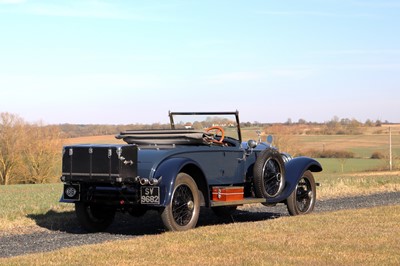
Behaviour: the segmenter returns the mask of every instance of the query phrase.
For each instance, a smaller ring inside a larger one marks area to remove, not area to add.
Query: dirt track
[[[76,222],[68,223],[68,225],[52,225],[43,221],[47,219],[56,219],[59,214],[53,213],[49,213],[45,215],[47,217],[31,217],[42,230],[28,234],[9,235],[0,237],[0,257],[9,257],[32,253],[51,251],[67,247],[85,245],[132,238],[150,234],[161,234],[164,230],[161,221],[156,212],[149,212],[144,217],[138,218],[133,218],[128,215],[117,215],[116,220],[106,233],[86,234],[81,230]],[[400,192],[392,192],[390,193],[374,194],[374,195],[319,201],[317,203],[315,211],[322,212],[390,205],[396,205],[400,204]],[[272,219],[288,215],[285,206],[281,205],[271,208],[258,204],[238,210],[233,216],[231,222],[239,222],[258,221]],[[221,221],[209,209],[202,209],[198,226],[209,226],[225,223],[228,221]],[[75,221],[73,212],[67,214],[74,221]]]

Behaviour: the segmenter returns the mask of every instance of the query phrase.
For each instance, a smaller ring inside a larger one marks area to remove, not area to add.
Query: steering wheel
[[[206,129],[206,132],[209,132],[214,130],[216,131],[215,135],[218,135],[218,133],[221,133],[221,136],[219,140],[212,139],[214,140],[211,140],[215,143],[217,143],[222,144],[224,139],[225,134],[224,129],[218,126],[213,126],[211,127]]]

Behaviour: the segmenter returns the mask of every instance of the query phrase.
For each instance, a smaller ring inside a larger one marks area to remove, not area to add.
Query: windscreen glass
[[[175,129],[188,129],[205,131],[212,127],[219,127],[223,129],[225,133],[225,137],[229,137],[237,140],[239,139],[238,132],[238,127],[235,115],[219,115],[221,114],[215,115],[174,115],[174,113],[172,117],[175,125]]]

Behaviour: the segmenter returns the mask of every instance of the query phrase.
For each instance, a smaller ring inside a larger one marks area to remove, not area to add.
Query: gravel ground
[[[34,253],[50,251],[68,247],[99,243],[116,240],[127,239],[152,234],[161,234],[164,230],[161,220],[156,212],[149,212],[144,217],[138,218],[134,218],[127,215],[118,214],[115,221],[108,231],[103,233],[87,234],[81,230],[76,222],[72,222],[65,225],[50,225],[46,223],[41,219],[36,220],[37,226],[45,230],[34,230],[35,232],[28,234],[24,234],[8,235],[0,237],[0,257],[11,257],[30,253]],[[372,195],[328,200],[319,200],[316,205],[315,212],[326,212],[340,210],[400,204],[400,192],[393,192]],[[231,222],[242,222],[266,220],[288,215],[285,205],[279,205],[273,208],[265,207],[261,204],[257,204],[240,208],[234,215]],[[199,221],[198,226],[206,226],[225,223],[218,218],[208,209],[202,209]],[[74,213],[70,213],[72,218]],[[30,217],[34,219],[38,217]],[[53,216],[50,218],[57,218]]]

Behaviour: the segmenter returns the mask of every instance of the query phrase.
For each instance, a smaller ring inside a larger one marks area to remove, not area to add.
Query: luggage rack
[[[265,203],[268,201],[264,198],[244,198],[243,200],[231,201],[211,201],[211,207],[227,206],[231,206],[235,205],[235,206],[247,204],[258,203]]]

